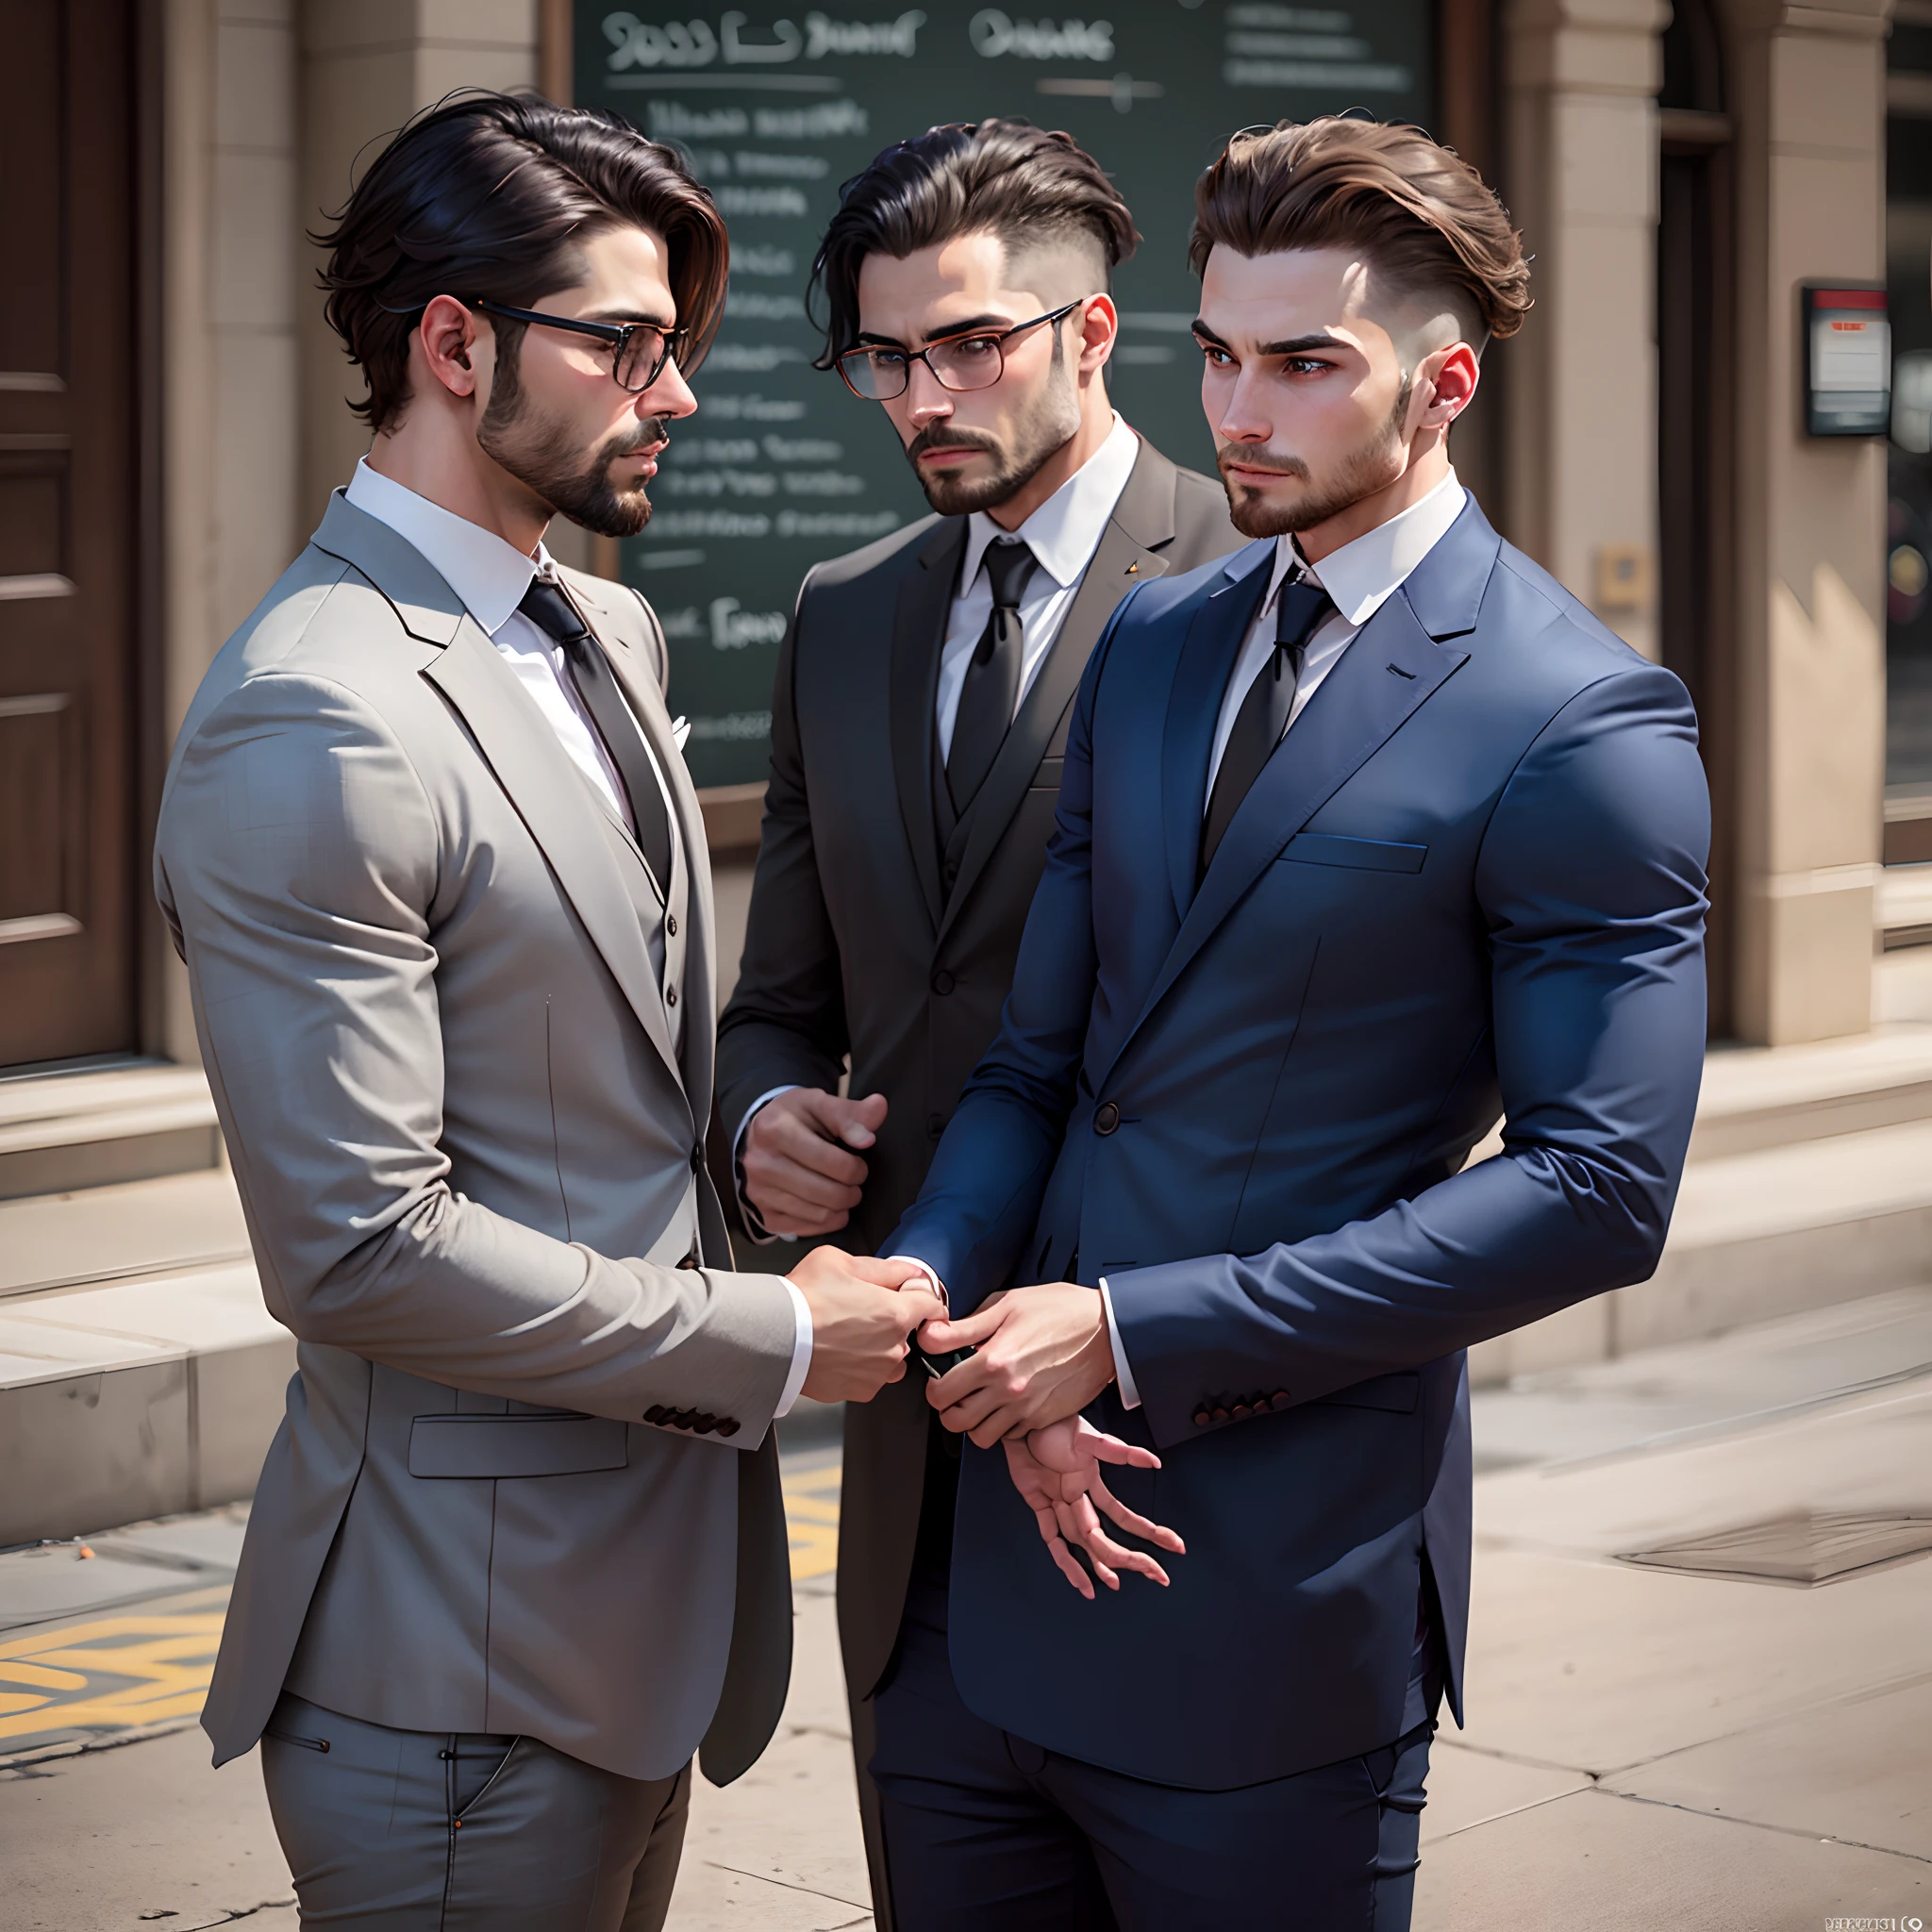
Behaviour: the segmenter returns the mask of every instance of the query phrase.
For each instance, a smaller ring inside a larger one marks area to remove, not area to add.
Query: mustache
[[[622,432],[608,441],[602,452],[602,460],[606,462],[669,441],[669,417],[652,417],[640,421],[633,429]]]
[[[1293,477],[1304,482],[1309,481],[1311,473],[1304,460],[1294,456],[1276,456],[1267,451],[1228,444],[1217,450],[1217,466],[1225,481],[1230,465],[1238,463],[1244,468],[1268,472]]]
[[[916,463],[920,456],[929,450],[940,448],[968,448],[997,454],[999,446],[993,439],[978,433],[953,428],[943,425],[935,424],[919,432],[905,450],[908,460]]]

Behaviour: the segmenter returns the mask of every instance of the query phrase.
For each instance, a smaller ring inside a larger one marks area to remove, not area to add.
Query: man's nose
[[[657,378],[648,389],[634,397],[634,411],[640,419],[655,416],[679,418],[693,414],[698,407],[697,401],[675,360],[668,359]]]
[[[1218,426],[1220,437],[1224,441],[1265,443],[1272,439],[1274,427],[1271,412],[1263,407],[1246,370],[1238,375],[1232,389],[1221,406]]]
[[[921,427],[951,416],[955,408],[952,393],[941,385],[924,361],[914,361],[910,369],[907,396],[909,418],[916,427]]]

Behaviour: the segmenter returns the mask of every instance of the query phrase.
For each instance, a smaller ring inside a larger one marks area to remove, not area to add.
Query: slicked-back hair
[[[1098,248],[1108,288],[1113,268],[1132,255],[1141,238],[1127,206],[1101,166],[1065,133],[1043,129],[1021,118],[991,118],[978,123],[943,125],[891,145],[841,187],[841,202],[813,261],[810,283],[814,314],[824,292],[825,344],[814,366],[825,369],[858,340],[859,269],[867,256],[883,253],[901,258],[968,234],[992,233],[1011,249],[1038,247],[1062,237],[1091,241]]]
[[[694,331],[681,365],[688,374],[702,358],[722,319],[728,272],[728,240],[716,206],[674,149],[652,142],[617,116],[591,109],[562,108],[533,96],[465,91],[411,118],[364,173],[328,231],[312,238],[330,252],[321,277],[327,319],[364,375],[370,394],[351,407],[377,433],[396,425],[408,400],[408,341],[424,308],[438,294],[528,308],[582,278],[581,245],[599,233],[625,225],[649,228],[664,239],[679,321]],[[519,354],[525,325],[493,318],[503,357]]]
[[[1216,245],[1249,258],[1292,250],[1343,247],[1358,251],[1374,277],[1396,296],[1447,298],[1464,324],[1501,340],[1518,331],[1530,306],[1528,267],[1507,211],[1472,166],[1413,126],[1331,116],[1302,124],[1281,122],[1273,130],[1238,133],[1198,181],[1189,258],[1199,275]]]

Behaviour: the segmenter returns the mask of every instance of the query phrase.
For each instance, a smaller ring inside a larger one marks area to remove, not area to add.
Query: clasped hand
[[[1122,1506],[1107,1487],[1102,1465],[1158,1469],[1157,1455],[1093,1428],[1079,1413],[1115,1378],[1102,1296],[1093,1289],[1061,1281],[1002,1291],[962,1321],[929,1321],[919,1334],[921,1345],[934,1355],[971,1345],[977,1352],[929,1386],[928,1397],[947,1429],[967,1434],[982,1449],[1002,1442],[1012,1481],[1032,1512],[1053,1559],[1073,1587],[1091,1600],[1093,1584],[1071,1552],[1077,1547],[1108,1588],[1119,1590],[1119,1572],[1131,1571],[1165,1586],[1170,1578],[1155,1557],[1119,1544],[1105,1531],[1101,1517],[1173,1554],[1185,1554],[1181,1537]]]

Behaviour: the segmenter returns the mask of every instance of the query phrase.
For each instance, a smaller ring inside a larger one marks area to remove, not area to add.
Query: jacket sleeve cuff
[[[1103,1276],[1098,1284],[1103,1302],[1119,1395],[1124,1408],[1131,1410],[1141,1407],[1141,1400],[1121,1335],[1108,1281]]]

